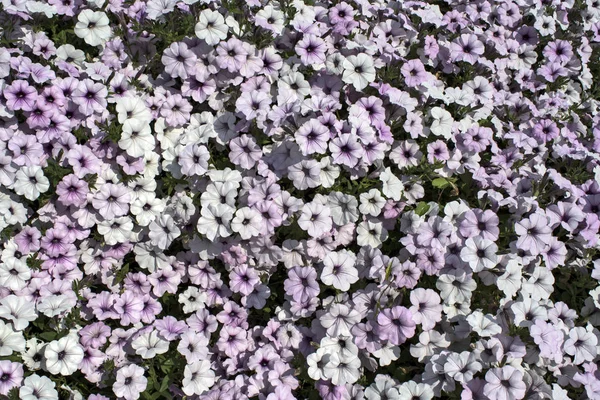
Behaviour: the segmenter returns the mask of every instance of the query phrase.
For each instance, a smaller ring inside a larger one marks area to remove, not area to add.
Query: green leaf
[[[437,178],[432,181],[432,186],[435,188],[443,189],[451,185],[451,181],[450,183],[446,178]]]
[[[52,341],[57,337],[57,333],[55,332],[44,332],[38,335],[38,336],[43,339],[43,340],[48,342]]]
[[[14,387],[14,388],[10,390],[8,395],[8,399],[13,400],[18,400],[21,398],[19,394],[19,390],[18,387]]]
[[[154,400],[154,397],[147,391],[146,391],[142,393],[142,397],[146,400]]]
[[[118,284],[122,282],[125,278],[129,271],[129,264],[127,263],[118,271],[117,272],[115,278],[115,284]]]
[[[422,216],[429,211],[429,204],[428,204],[425,202],[422,201],[418,203],[416,208],[415,211],[419,216]]]
[[[173,360],[171,359],[169,359],[161,363],[160,364],[160,368],[162,372],[166,374],[170,372],[171,368],[174,364]]]
[[[162,381],[159,391],[160,393],[164,392],[168,389],[169,385],[169,380],[168,376],[165,376]]]
[[[41,260],[37,257],[37,253],[34,253],[34,254],[28,257],[27,258],[27,266],[32,269],[38,270],[42,269],[42,260]]]
[[[390,261],[386,269],[385,278],[384,280],[387,281],[390,277],[392,272],[392,268],[393,262]]]

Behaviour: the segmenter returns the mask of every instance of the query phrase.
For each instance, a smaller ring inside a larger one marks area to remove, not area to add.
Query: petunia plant
[[[600,397],[600,114],[600,2],[593,0],[422,1],[344,0],[0,0],[0,398],[33,400],[72,399],[378,400],[383,399],[595,399]]]

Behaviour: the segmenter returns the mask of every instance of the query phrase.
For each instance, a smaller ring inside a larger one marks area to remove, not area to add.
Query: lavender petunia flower
[[[21,364],[7,360],[2,360],[0,363],[0,394],[7,396],[9,392],[12,389],[20,386],[23,379],[23,367]]]
[[[162,62],[165,66],[165,71],[173,77],[178,77],[185,79],[191,74],[195,73],[195,65],[197,58],[194,52],[191,51],[185,43],[177,42],[172,44],[165,50],[161,59]]]
[[[3,90],[3,95],[7,102],[6,105],[9,109],[14,110],[32,111],[35,106],[37,98],[37,92],[35,88],[29,85],[28,81],[20,80],[15,80]]]
[[[391,344],[400,345],[413,336],[415,332],[415,323],[409,310],[401,306],[394,307],[382,310],[377,316],[377,322],[376,329],[377,333],[382,340],[388,340]]]

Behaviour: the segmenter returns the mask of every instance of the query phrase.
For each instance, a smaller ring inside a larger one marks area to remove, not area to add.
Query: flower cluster
[[[458,398],[491,400],[600,398],[600,113],[600,4],[599,0],[344,1],[278,0],[0,0],[0,397],[14,399],[170,399],[353,400]]]

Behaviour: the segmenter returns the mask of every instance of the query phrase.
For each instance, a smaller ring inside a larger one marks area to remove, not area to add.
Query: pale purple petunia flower
[[[350,134],[342,134],[331,140],[329,144],[329,150],[331,151],[334,163],[345,165],[349,167],[354,167],[358,162],[363,153],[363,149],[357,141],[355,136]]]
[[[383,340],[388,340],[391,344],[400,345],[415,334],[415,327],[416,325],[410,311],[404,307],[400,306],[397,306],[381,310],[377,316],[377,320],[376,331],[379,337]]]
[[[197,58],[194,52],[190,50],[186,44],[181,42],[174,42],[164,52],[161,60],[165,67],[165,71],[173,77],[175,78],[179,77],[185,79],[191,74],[195,73],[195,65]]]
[[[309,299],[318,295],[320,290],[317,280],[317,275],[316,270],[312,267],[302,267],[296,266],[288,271],[288,277],[284,283],[285,292],[298,302],[306,301]]]
[[[94,82],[90,79],[86,79],[81,81],[78,87],[73,92],[72,97],[74,101],[79,107],[79,111],[85,115],[90,115],[94,112],[101,113],[106,109],[107,103],[106,99],[108,92],[104,84],[98,82]]]
[[[19,387],[23,379],[23,375],[24,373],[22,364],[16,362],[12,362],[8,360],[0,360],[0,394],[7,395],[11,389]]]
[[[473,34],[463,34],[451,43],[451,56],[454,61],[463,61],[471,64],[475,64],[480,56],[483,54],[485,49],[483,43]]]
[[[402,66],[401,71],[407,86],[411,87],[415,87],[426,81],[428,78],[423,63],[419,60],[413,59],[415,60],[410,60]]]
[[[322,154],[326,152],[328,142],[330,134],[328,129],[318,121],[314,119],[311,119],[298,128],[294,136],[304,156],[315,153]]]
[[[37,98],[37,92],[35,88],[29,85],[28,81],[20,80],[15,80],[3,90],[3,96],[7,101],[6,106],[10,109],[15,110],[31,111],[35,106]]]
[[[141,312],[143,308],[143,304],[142,299],[135,295],[130,292],[125,292],[117,298],[114,304],[114,310],[117,314],[120,319],[122,325],[125,326],[139,322],[141,319]]]
[[[302,40],[298,42],[295,48],[296,52],[300,58],[301,62],[305,65],[321,64],[325,63],[327,47],[324,40],[314,35],[309,34],[304,36]]]
[[[538,255],[549,245],[551,238],[551,230],[548,219],[546,216],[540,213],[533,213],[527,218],[520,221],[515,224],[515,232],[519,237],[517,244],[519,248],[529,252],[533,255]]]

